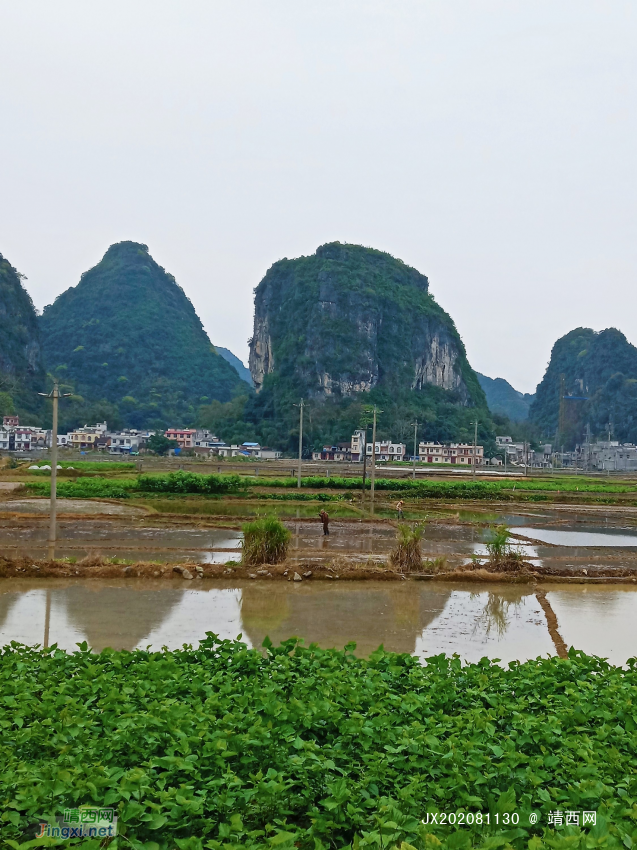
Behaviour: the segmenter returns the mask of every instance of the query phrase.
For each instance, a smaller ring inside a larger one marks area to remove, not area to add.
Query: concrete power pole
[[[374,510],[375,484],[376,445],[376,432],[377,410],[376,406],[374,406],[373,413],[372,440],[372,462],[370,480],[370,512],[373,516]]]
[[[39,395],[51,398],[53,407],[52,414],[51,462],[50,510],[49,541],[49,558],[53,559],[53,550],[55,546],[57,534],[56,516],[57,510],[57,446],[58,424],[58,405],[60,397],[66,397],[72,394],[60,394],[58,382],[55,380],[52,392],[50,394],[44,393],[39,393]]]
[[[412,476],[415,481],[416,475],[416,467],[417,445],[417,431],[418,425],[417,421],[414,423],[412,423],[414,428],[414,442],[413,463]]]
[[[473,477],[474,482],[476,480],[476,476],[477,454],[476,456],[477,448],[477,434],[478,420],[475,420],[473,424],[474,424],[474,431],[473,454]]]
[[[303,430],[303,417],[304,401],[302,398],[299,405],[300,418],[299,431],[299,444],[298,463],[297,484],[297,488],[301,489],[302,461]]]

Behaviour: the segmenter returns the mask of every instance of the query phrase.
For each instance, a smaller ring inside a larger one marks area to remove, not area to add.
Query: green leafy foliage
[[[44,352],[48,368],[77,393],[76,401],[61,405],[60,415],[65,427],[83,420],[88,405],[93,418],[100,404],[106,421],[139,428],[193,423],[202,399],[230,400],[236,390],[249,391],[236,372],[213,348],[191,303],[175,279],[152,259],[146,246],[132,242],[122,242],[109,248],[100,263],[83,275],[79,284],[63,293],[42,313],[41,324]]]
[[[160,456],[164,456],[168,454],[169,451],[178,447],[178,441],[170,439],[160,433],[155,433],[148,438],[146,445],[147,449]]]
[[[40,336],[34,304],[22,283],[23,276],[0,254],[0,415],[17,413],[39,425],[43,411],[43,400],[36,394],[44,389],[45,376],[40,348]]]
[[[135,486],[138,491],[152,493],[189,493],[212,494],[224,494],[240,492],[247,488],[247,480],[238,475],[217,475],[213,474],[207,475],[180,471],[164,475],[139,475]]]
[[[97,498],[124,499],[129,497],[135,484],[135,480],[114,480],[97,477],[83,477],[72,481],[58,478],[56,485],[56,492],[59,497],[66,498]],[[50,497],[51,487],[50,479],[45,481],[29,482],[26,486],[33,494]]]
[[[77,653],[6,646],[0,667],[1,837],[8,842],[23,843],[25,832],[39,820],[83,804],[116,807],[124,845],[147,850],[235,850],[399,847],[418,850],[513,847],[517,850],[632,847],[637,839],[637,717],[635,706],[637,679],[634,661],[624,670],[572,650],[568,659],[546,658],[503,668],[486,660],[464,667],[458,658],[434,657],[423,668],[414,657],[376,651],[367,660],[354,657],[351,645],[343,651],[303,648],[293,639],[276,648],[267,641],[265,656],[235,641],[221,641],[211,635],[195,649],[91,653],[85,643]],[[596,828],[547,827],[550,810],[596,810]],[[484,823],[460,827],[430,823],[432,813],[481,811]],[[528,822],[531,811],[540,815],[537,826]],[[519,825],[510,824],[511,814],[519,813]]]
[[[290,531],[277,519],[273,517],[262,517],[250,522],[244,523],[242,527],[243,534],[242,547],[242,563],[246,565],[275,564],[285,560],[291,535]]]

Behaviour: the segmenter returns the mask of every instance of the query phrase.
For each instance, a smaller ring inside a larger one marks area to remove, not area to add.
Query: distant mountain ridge
[[[239,358],[229,350],[219,346],[215,346],[215,350],[236,370],[240,378],[247,383],[250,387],[254,386],[253,380],[249,370]]]
[[[23,286],[20,273],[0,253],[0,415],[14,412],[29,416],[31,421],[38,417],[43,407],[42,402],[37,393],[45,390],[45,372],[43,367],[38,319],[32,300]]]
[[[97,265],[82,275],[79,283],[62,293],[42,314],[40,323],[46,366],[88,403],[92,403],[91,415],[107,417],[129,427],[164,427],[168,424],[182,426],[195,423],[199,406],[214,400],[228,401],[244,386],[236,371],[213,347],[192,304],[174,278],[153,260],[146,245],[133,242],[121,242],[110,247]],[[72,404],[64,407],[71,413]]]
[[[501,378],[491,378],[480,373],[476,372],[480,384],[485,393],[489,409],[492,413],[505,415],[514,422],[525,421],[528,417],[530,406],[535,398],[535,394],[522,393],[514,388],[509,382]]]

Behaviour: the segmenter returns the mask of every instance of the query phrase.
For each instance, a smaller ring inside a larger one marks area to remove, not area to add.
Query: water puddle
[[[387,650],[411,653],[422,659],[443,652],[474,662],[485,656],[506,662],[556,654],[545,616],[533,588],[501,585],[473,586],[435,582],[418,584],[374,582],[333,584],[325,582],[260,584],[249,582],[187,584],[179,580],[52,579],[24,579],[0,580],[0,645],[14,640],[31,645],[55,643],[70,650],[85,639],[96,652],[107,646],[119,649],[177,647],[185,643],[196,644],[209,630],[231,640],[241,634],[248,645],[259,648],[267,635],[275,644],[292,636],[327,647],[341,647],[354,640],[358,654],[367,655],[382,643]],[[571,586],[545,586],[546,597],[555,612],[565,643],[608,658],[618,664],[637,653],[637,589],[610,587],[583,588]]]
[[[520,534],[526,537],[548,544],[577,548],[584,547],[613,547],[626,548],[637,547],[637,530],[632,534],[623,533],[617,529],[591,530],[580,530],[542,529],[531,527],[511,527],[511,532]]]

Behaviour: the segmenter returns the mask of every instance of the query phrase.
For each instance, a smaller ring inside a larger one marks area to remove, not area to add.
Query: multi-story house
[[[444,444],[421,441],[419,444],[419,456],[421,461],[432,463],[466,464],[470,465],[474,465],[474,448],[472,444],[458,444],[454,443]],[[477,445],[475,448],[475,465],[482,465],[484,461],[484,450],[483,446]]]
[[[405,458],[406,452],[406,445],[402,443],[398,443],[390,441],[381,441],[375,442],[375,452],[376,460],[381,462],[388,461],[401,461]],[[366,444],[366,453],[369,460],[372,456],[372,451],[373,445],[371,442]]]
[[[312,459],[318,461],[322,460],[337,461],[342,461],[346,462],[352,460],[352,456],[351,443],[341,442],[334,446],[323,446],[322,450],[320,451],[313,452]]]
[[[179,428],[170,428],[165,432],[165,436],[169,439],[177,442],[178,446],[181,450],[185,450],[194,449],[196,440],[197,430],[195,429]]]
[[[401,461],[405,459],[406,455],[406,445],[392,440],[378,440],[376,443],[376,461]],[[366,441],[366,431],[362,429],[354,431],[351,439],[349,459],[354,462],[362,462],[366,454],[369,460],[372,456],[372,443]]]

